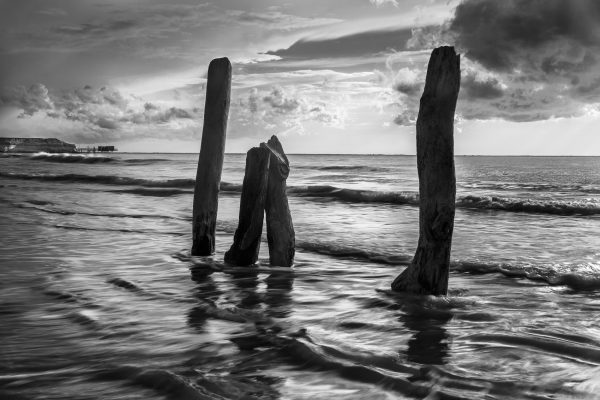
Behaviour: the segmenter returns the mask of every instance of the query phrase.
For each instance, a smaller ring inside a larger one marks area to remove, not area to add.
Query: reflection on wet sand
[[[444,326],[453,318],[453,314],[450,310],[436,308],[427,302],[427,298],[423,297],[413,297],[407,296],[403,300],[401,305],[402,313],[398,315],[398,320],[413,334],[408,341],[408,347],[406,351],[406,356],[408,361],[425,365],[444,365],[449,354],[449,334]]]
[[[196,305],[189,310],[188,315],[188,325],[198,332],[200,333],[204,333],[204,327],[208,316],[206,312],[206,303],[214,304],[222,293],[218,288],[212,276],[208,275],[194,275],[192,271],[192,278],[197,284],[195,289],[194,296],[200,300],[200,305]]]
[[[292,312],[292,299],[291,292],[293,288],[294,277],[292,273],[273,273],[267,277],[266,281],[267,285],[267,289],[264,297],[264,301],[267,307],[267,315],[272,318],[284,318],[289,317]]]

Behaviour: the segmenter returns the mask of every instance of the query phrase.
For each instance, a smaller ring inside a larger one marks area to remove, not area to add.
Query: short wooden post
[[[269,164],[271,152],[267,148],[259,147],[254,147],[247,152],[245,173],[240,203],[239,222],[234,237],[234,242],[224,258],[226,263],[241,266],[255,264],[258,258],[262,232],[269,173]]]
[[[420,107],[417,122],[417,158],[419,182],[420,205],[418,246],[413,261],[392,283],[392,290],[420,294],[447,295],[450,256],[455,210],[456,183],[455,179],[453,135],[454,116],[460,84],[460,56],[456,54],[453,47],[440,47],[433,50],[429,61],[424,91],[420,101]]]
[[[211,60],[208,71],[203,131],[195,185],[193,208],[193,240],[191,254],[195,256],[207,256],[215,252],[215,233],[218,204],[218,196],[224,156],[226,132],[230,100],[231,78],[231,65],[227,57]]]
[[[271,265],[276,266],[291,267],[293,263],[295,252],[295,235],[286,192],[286,180],[289,174],[289,162],[277,137],[273,135],[267,143],[261,143],[261,147],[267,148],[271,151],[269,170],[269,176],[267,194],[265,207],[267,224],[267,235]]]

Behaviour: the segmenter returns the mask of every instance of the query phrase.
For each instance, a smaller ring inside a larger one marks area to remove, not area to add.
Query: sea
[[[0,154],[0,399],[550,399],[600,399],[600,157],[456,157],[457,199],[448,296],[414,296],[390,292],[390,283],[412,261],[418,238],[418,181],[415,156],[392,155],[289,155],[288,197],[296,235],[296,258],[292,269],[269,265],[265,231],[258,264],[253,267],[231,267],[222,262],[237,226],[246,154],[225,155],[218,212],[216,251],[213,257],[190,257],[192,202],[198,154]]]

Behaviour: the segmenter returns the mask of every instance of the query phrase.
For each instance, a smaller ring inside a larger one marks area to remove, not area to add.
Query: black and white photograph
[[[600,0],[0,0],[0,400],[315,400],[600,399]]]

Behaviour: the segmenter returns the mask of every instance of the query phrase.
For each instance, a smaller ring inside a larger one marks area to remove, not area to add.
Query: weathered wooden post
[[[454,116],[460,84],[460,56],[456,54],[453,47],[440,47],[433,50],[428,66],[424,91],[420,101],[420,107],[417,122],[417,156],[420,203],[418,246],[412,263],[392,283],[392,290],[420,294],[447,295],[450,256],[455,210],[456,185],[454,164],[453,135]]]
[[[267,143],[261,143],[261,147],[270,149],[271,154],[270,159],[267,195],[265,208],[266,212],[268,246],[269,244],[270,264],[273,266],[279,266],[288,267],[292,266],[295,253],[295,235],[286,192],[286,180],[289,174],[289,162],[277,137],[274,134]]]
[[[226,262],[235,265],[242,266],[254,264],[258,258],[262,232],[269,173],[269,165],[271,153],[269,149],[262,147],[254,147],[247,152],[245,173],[240,203],[239,222],[234,237],[234,242],[224,258]]]
[[[230,100],[231,78],[231,64],[227,58],[219,58],[211,61],[208,72],[207,81],[203,131],[195,185],[193,208],[193,240],[191,254],[195,256],[207,256],[215,252],[215,228],[217,216],[219,188],[223,163],[228,115]]]

